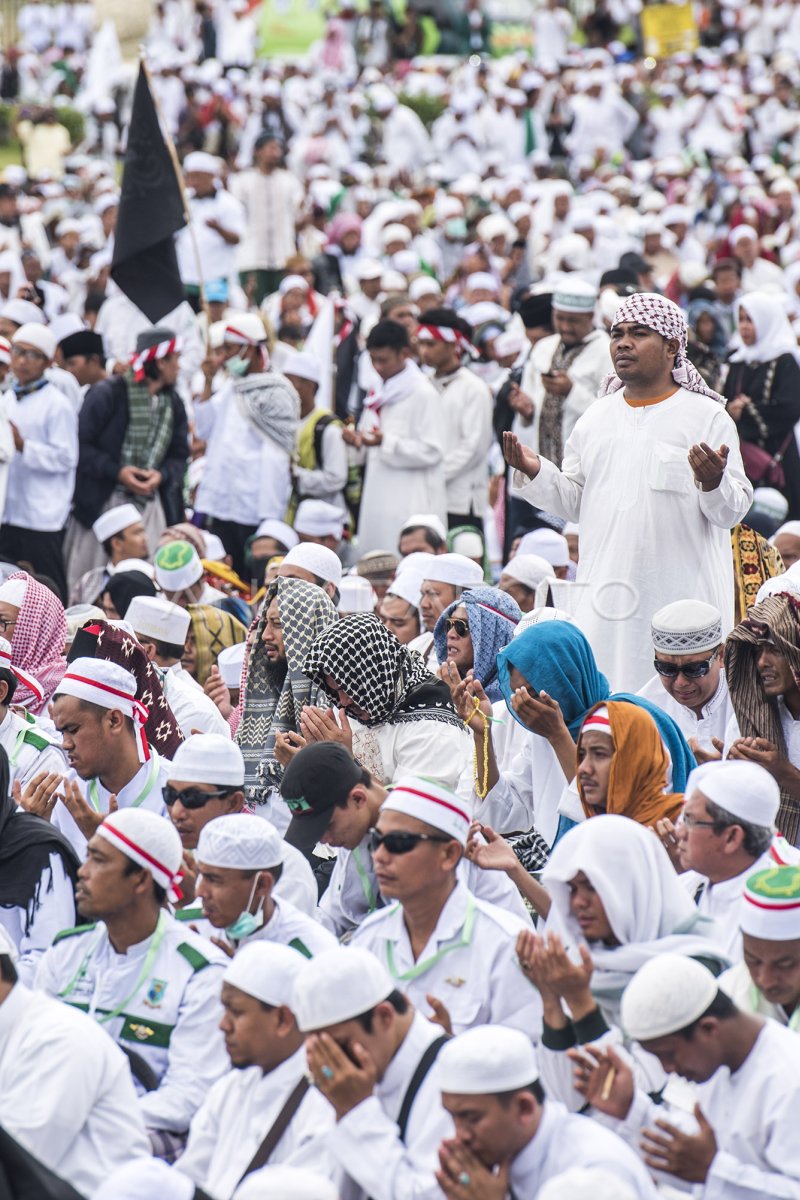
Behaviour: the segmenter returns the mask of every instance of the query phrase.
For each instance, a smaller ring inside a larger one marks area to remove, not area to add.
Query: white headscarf
[[[755,291],[741,297],[737,304],[737,312],[743,308],[751,319],[757,334],[756,342],[750,346],[744,345],[738,333],[733,340],[734,350],[730,357],[731,362],[762,363],[770,362],[787,352],[798,358],[798,344],[786,311],[784,297]]]

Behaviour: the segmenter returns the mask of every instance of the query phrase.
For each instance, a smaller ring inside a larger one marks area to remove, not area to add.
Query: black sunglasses
[[[710,670],[710,665],[716,655],[716,651],[706,660],[681,664],[669,663],[654,659],[654,666],[657,673],[666,678],[675,678],[680,674],[689,679],[696,679],[706,676]]]
[[[445,624],[447,631],[454,631],[460,639],[469,636],[469,625],[467,620],[460,618],[451,618],[445,619]]]
[[[176,801],[180,801],[183,807],[190,810],[203,808],[209,800],[225,797],[238,789],[226,789],[208,793],[203,792],[196,788],[189,788],[182,790],[175,789],[172,785],[166,784],[163,789],[162,793],[164,801],[167,807],[172,807]]]
[[[438,836],[401,831],[390,832],[383,834],[373,827],[369,832],[370,841],[369,846],[370,852],[374,853],[382,845],[388,853],[395,855],[401,855],[411,852],[421,842],[425,841],[445,843],[454,840],[446,836]]]

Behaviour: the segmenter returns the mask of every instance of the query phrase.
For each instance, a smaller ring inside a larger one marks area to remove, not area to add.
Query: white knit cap
[[[184,783],[205,783],[226,787],[242,787],[244,782],[244,760],[239,746],[226,735],[206,733],[189,735],[178,748],[169,766],[168,780]]]
[[[217,660],[217,665],[223,681],[228,688],[238,689],[240,685],[246,647],[246,642],[242,642],[226,648],[219,653]]]
[[[688,777],[685,792],[687,801],[697,791],[724,810],[753,826],[774,830],[780,802],[780,791],[778,783],[765,768],[755,763],[725,760],[707,763],[695,768]]]
[[[126,612],[126,619],[138,636],[150,638],[176,646],[183,646],[191,623],[191,617],[187,610],[160,597],[136,596],[131,601]]]
[[[294,524],[297,534],[315,537],[331,536],[341,538],[345,521],[345,514],[336,506],[322,500],[312,499],[304,499],[298,506]]]
[[[507,1092],[530,1085],[540,1077],[533,1045],[528,1037],[519,1030],[499,1025],[479,1025],[469,1029],[447,1042],[440,1052],[436,1067],[438,1084],[442,1092],[470,1095],[481,1095]]]
[[[196,853],[196,860],[209,866],[247,870],[267,869],[281,864],[284,859],[284,844],[276,829],[268,820],[245,813],[239,813],[216,818],[204,826],[200,833]]]
[[[446,833],[464,846],[466,842],[472,817],[471,805],[446,786],[426,777],[409,775],[401,778],[391,785],[387,797],[381,806],[382,810],[402,813],[426,823]]]
[[[96,832],[127,857],[149,871],[155,882],[169,893],[171,899],[175,899],[174,887],[177,883],[183,856],[181,840],[172,823],[161,815],[142,808],[127,808],[108,814]]]
[[[380,961],[370,951],[354,946],[339,946],[316,955],[304,965],[296,983],[291,1007],[300,1030],[304,1033],[326,1028],[351,1019],[371,1010],[388,997],[395,988],[395,982]]]
[[[0,587],[0,601],[15,607],[21,608],[24,602],[27,588],[27,577],[23,578],[12,578],[5,581]]]
[[[264,324],[256,314],[242,312],[231,315],[226,321],[223,339],[225,343],[240,345],[255,345],[266,342],[267,336]]]
[[[540,556],[553,566],[559,567],[568,566],[570,561],[569,548],[566,538],[555,530],[546,528],[539,528],[525,534],[521,540],[518,549],[519,554]]]
[[[447,553],[440,555],[435,555],[426,568],[425,579],[434,582],[439,582],[464,588],[479,587],[483,581],[483,571],[480,565],[463,555],[452,553]]]
[[[280,520],[269,518],[262,521],[256,531],[254,538],[269,537],[279,542],[290,550],[299,543],[299,537],[292,527]]]
[[[143,729],[149,714],[147,708],[136,699],[137,681],[132,672],[108,660],[85,657],[80,657],[70,663],[57,689],[57,694],[72,696],[105,709],[118,710],[133,721],[136,737],[139,760],[143,762],[149,759],[150,754]]]
[[[6,639],[0,636],[0,666],[10,671],[15,678],[24,683],[41,703],[44,699],[44,689],[37,679],[29,673],[13,664],[11,643]]]
[[[338,611],[343,614],[364,613],[373,613],[377,605],[377,595],[368,579],[354,575],[347,575],[342,578],[340,590],[340,599],[338,607]]]
[[[538,554],[526,554],[516,554],[502,569],[502,575],[506,575],[534,591],[541,581],[554,575],[552,564]]]
[[[651,629],[653,647],[657,651],[673,655],[697,653],[718,647],[723,642],[721,612],[714,606],[702,601],[687,599],[673,602],[659,609],[652,618]]]
[[[313,543],[301,543],[292,548],[283,559],[279,573],[283,567],[292,565],[302,568],[324,581],[333,583],[338,589],[342,579],[342,565],[340,559],[332,550],[325,546]]]
[[[92,526],[92,530],[98,542],[102,543],[132,525],[142,521],[142,515],[133,503],[116,506],[102,513]]]
[[[19,327],[13,335],[12,340],[12,345],[22,344],[34,347],[39,351],[50,361],[55,354],[57,345],[55,337],[49,328],[41,324],[30,322]]]
[[[409,529],[420,527],[428,528],[438,535],[445,542],[447,535],[447,530],[443,522],[437,515],[428,513],[415,513],[406,519],[400,532],[400,536]]]
[[[166,543],[158,551],[155,557],[155,580],[164,591],[171,593],[181,592],[199,582],[203,574],[202,562],[194,547],[189,542],[180,540]]]
[[[777,866],[753,873],[747,879],[740,904],[740,928],[744,934],[770,941],[792,941],[800,938],[800,868],[793,866]]]
[[[153,1200],[154,1196],[161,1200],[192,1200],[195,1194],[195,1183],[191,1178],[162,1160],[148,1157],[134,1159],[112,1171],[93,1194],[93,1200]]]
[[[242,946],[224,973],[222,981],[269,1005],[278,1006],[291,1004],[295,984],[306,960],[300,953],[287,945],[266,941],[257,941]]]
[[[621,1023],[626,1035],[639,1042],[660,1038],[682,1030],[700,1018],[714,1000],[718,989],[716,980],[710,970],[694,959],[674,953],[663,953],[652,958],[639,969],[624,991],[621,1006]]]
[[[307,1168],[277,1164],[267,1166],[250,1174],[242,1181],[233,1194],[232,1200],[294,1200],[338,1200],[340,1194],[337,1185],[328,1178]]]
[[[401,598],[414,607],[418,608],[421,597],[420,586],[421,579],[415,572],[401,569],[387,589],[387,595]]]

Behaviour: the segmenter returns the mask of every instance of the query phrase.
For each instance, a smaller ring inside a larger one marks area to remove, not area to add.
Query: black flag
[[[120,203],[111,270],[112,279],[137,307],[155,324],[184,299],[184,289],[181,281],[173,235],[186,224],[182,197],[172,160],[164,138],[144,67],[140,66],[135,92],[123,170]]]

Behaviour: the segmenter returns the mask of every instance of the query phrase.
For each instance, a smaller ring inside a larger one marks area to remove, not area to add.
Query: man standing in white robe
[[[579,418],[566,444],[562,468],[523,446],[512,432],[504,435],[504,455],[513,469],[512,486],[527,501],[568,521],[581,522],[581,556],[576,582],[585,585],[574,612],[613,688],[637,691],[653,673],[649,651],[650,622],[657,609],[684,596],[689,579],[694,597],[716,606],[722,615],[723,636],[732,628],[734,615],[733,568],[729,530],[743,518],[752,503],[752,489],[743,469],[736,430],[718,395],[709,389],[686,357],[687,326],[681,309],[658,294],[636,293],[621,304],[611,330],[611,353],[615,371],[606,380],[597,401]]]

